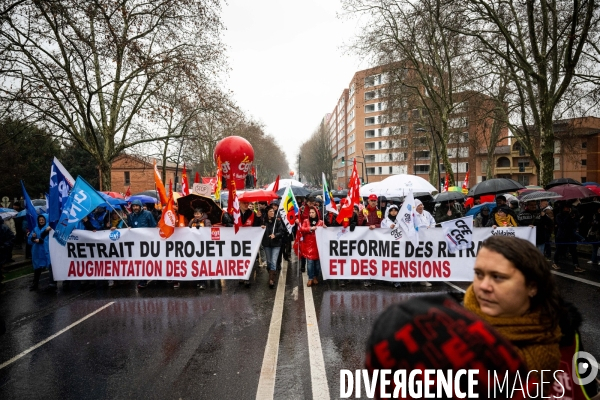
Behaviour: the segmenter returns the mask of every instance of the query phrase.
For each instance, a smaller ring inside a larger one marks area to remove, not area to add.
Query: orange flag
[[[181,189],[183,196],[189,195],[190,193],[189,189],[189,185],[186,168],[185,163],[183,164],[182,181]]]
[[[176,224],[177,220],[176,215],[173,209],[174,199],[172,189],[169,194],[169,198],[164,209],[160,219],[158,223],[159,231],[160,236],[164,239],[168,238],[173,234]]]
[[[168,200],[166,193],[166,191],[163,183],[156,164],[156,159],[154,162],[154,176],[156,189],[158,193],[160,202],[164,206],[167,204]]]
[[[216,200],[220,200],[220,195],[222,183],[222,168],[220,156],[218,157],[217,158],[217,182],[216,184],[214,196]]]

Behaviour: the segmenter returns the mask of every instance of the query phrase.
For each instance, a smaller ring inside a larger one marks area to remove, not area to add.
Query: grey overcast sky
[[[344,55],[343,46],[353,39],[356,23],[340,20],[336,15],[342,10],[338,0],[306,0],[300,1],[270,0],[229,0],[223,9],[223,20],[227,30],[223,38],[228,48],[229,65],[231,70],[227,79],[227,88],[233,92],[234,99],[242,109],[265,125],[265,132],[275,137],[287,156],[290,168],[295,169],[299,145],[308,139],[325,115],[333,110],[339,97],[356,71],[367,67],[354,55]]]

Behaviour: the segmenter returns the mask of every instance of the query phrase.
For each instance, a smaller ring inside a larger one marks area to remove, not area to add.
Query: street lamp
[[[441,175],[440,166],[440,162],[439,155],[435,138],[433,131],[430,126],[430,131],[432,138],[433,143],[435,152],[436,154],[437,163],[438,181],[435,188],[439,189],[440,185],[440,178],[441,180],[440,173]],[[418,132],[427,132],[426,129],[422,128],[420,128],[414,129]]]
[[[364,166],[362,162],[356,161],[361,164],[361,169],[363,169],[363,176],[366,177],[366,183],[368,183],[368,172],[366,164],[366,159],[364,156],[364,151],[361,150],[362,156],[355,156],[355,158],[362,158],[364,162]]]

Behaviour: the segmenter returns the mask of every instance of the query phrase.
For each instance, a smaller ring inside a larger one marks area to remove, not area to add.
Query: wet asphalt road
[[[103,285],[72,283],[71,288],[57,293],[46,291],[32,293],[27,290],[31,276],[4,283],[1,292],[0,314],[7,323],[7,332],[0,337],[0,365],[102,307],[107,307],[10,364],[0,369],[0,399],[255,399],[257,391],[276,291],[267,288],[268,275],[264,268],[258,268],[248,289],[234,281],[213,281],[207,290],[199,291],[192,282],[183,283],[181,289],[175,290],[165,282],[155,282],[142,291],[136,291],[134,282],[125,282],[109,290]],[[399,290],[384,282],[367,289],[357,282],[341,287],[334,281],[325,281],[312,289],[329,390],[331,398],[339,398],[339,370],[363,368],[365,343],[375,318],[389,305],[415,296],[458,290],[444,283],[436,283],[429,289],[417,284],[405,284]],[[274,393],[274,398],[312,399],[311,374],[306,323],[305,289],[295,264],[288,267]],[[600,359],[600,287],[556,276],[562,295],[577,306],[585,319],[581,330],[586,350]],[[600,269],[576,276],[599,283]],[[41,288],[47,287],[47,274],[43,274]],[[453,282],[464,290],[469,284]],[[561,273],[571,274],[566,267]]]

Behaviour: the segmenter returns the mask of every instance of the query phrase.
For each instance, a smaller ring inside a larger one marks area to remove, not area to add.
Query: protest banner
[[[214,187],[208,184],[193,183],[192,192],[201,195],[205,196],[210,197],[212,191],[214,194]]]
[[[69,280],[140,280],[176,280],[249,279],[264,231],[259,227],[246,227],[235,234],[233,228],[225,227],[209,227],[197,229],[177,229],[168,240],[161,239],[158,228],[123,229],[111,231],[91,231],[73,230],[65,246],[60,245],[53,237],[50,242],[50,249],[54,279],[58,281]]]
[[[477,228],[473,230],[471,248],[450,253],[443,229],[436,228],[419,230],[418,246],[413,245],[405,236],[402,230],[384,228],[371,230],[366,227],[356,227],[353,233],[348,229],[340,227],[317,228],[316,234],[323,279],[371,279],[389,281],[473,281],[473,268],[477,252],[483,241],[493,235],[511,236],[527,240],[535,244],[536,229],[529,227],[511,228]]]

